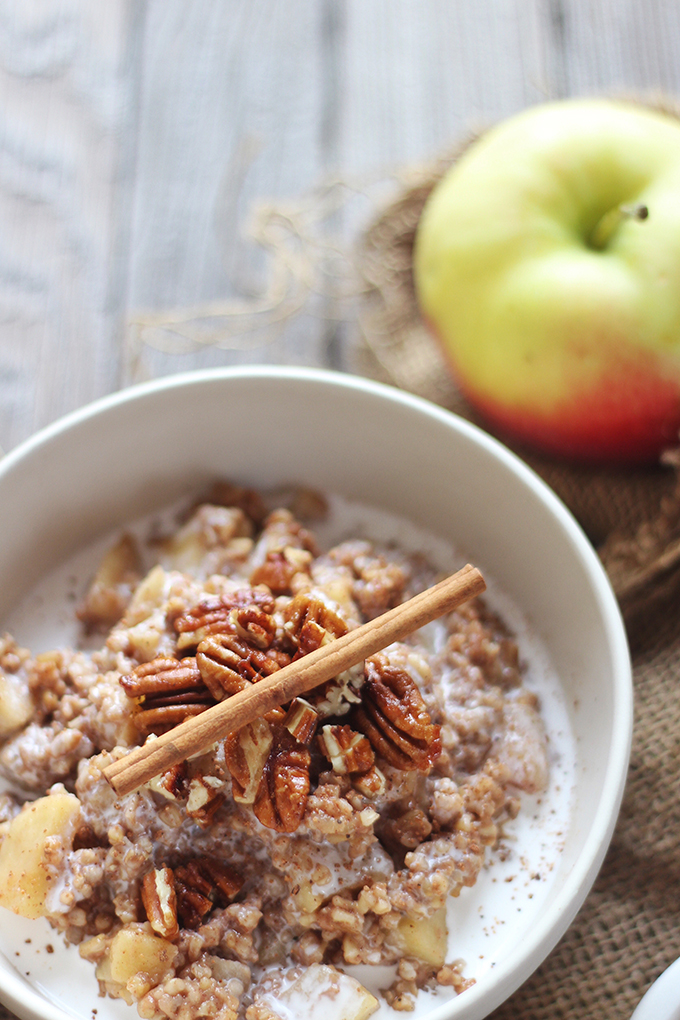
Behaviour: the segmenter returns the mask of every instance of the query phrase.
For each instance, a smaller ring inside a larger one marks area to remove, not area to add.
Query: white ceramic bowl
[[[543,640],[560,678],[577,754],[573,800],[543,897],[528,892],[522,906],[498,899],[500,882],[465,891],[459,901],[461,931],[484,928],[486,953],[477,953],[474,937],[462,952],[477,983],[455,999],[426,1002],[428,1020],[480,1020],[513,992],[541,962],[569,926],[595,879],[616,822],[627,768],[632,724],[632,689],[627,644],[617,605],[598,559],[571,515],[534,473],[492,438],[442,409],[395,390],[344,375],[302,369],[248,368],[176,376],[111,396],[61,420],[7,456],[0,467],[0,621],[45,572],[95,538],[217,476],[267,486],[294,481],[327,490],[398,513],[454,543],[522,609],[535,633]],[[98,1020],[137,1015],[124,1004],[96,998],[94,975],[73,949],[57,952],[58,937],[2,912],[5,952],[0,957],[0,997],[22,1017],[61,1020],[74,1016],[89,1020],[95,1007]],[[56,946],[53,955],[38,954],[47,939]]]
[[[680,1020],[680,959],[678,959],[665,970],[650,987],[635,1010],[631,1020]]]

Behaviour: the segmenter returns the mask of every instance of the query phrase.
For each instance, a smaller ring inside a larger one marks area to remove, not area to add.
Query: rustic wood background
[[[393,183],[393,174],[442,153],[470,131],[538,101],[574,94],[680,92],[680,5],[670,0],[338,0],[1,0],[0,13],[0,446],[7,450],[68,410],[137,380],[208,365],[265,362],[354,368],[355,335],[346,320],[336,321],[333,296],[308,275],[309,241],[294,270],[247,237],[253,216],[269,205],[263,228],[275,245],[283,240],[298,243],[300,233],[352,240]],[[141,313],[195,319],[181,331],[135,326]],[[236,316],[236,331],[213,313],[254,308],[267,320],[251,332],[249,315]],[[364,198],[324,202],[338,181]]]
[[[259,362],[355,369],[358,340],[345,294],[353,292],[346,255],[377,208],[417,166],[447,151],[470,132],[544,99],[593,94],[680,95],[680,3],[671,0],[0,0],[0,445],[6,452],[63,413],[135,381],[199,367]]]

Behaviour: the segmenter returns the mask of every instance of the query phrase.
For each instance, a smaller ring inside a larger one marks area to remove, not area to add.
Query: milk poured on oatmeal
[[[537,795],[522,794],[523,806],[517,817],[504,826],[504,834],[496,854],[490,855],[474,887],[449,902],[449,947],[447,959],[464,958],[467,972],[478,980],[494,965],[498,955],[516,945],[518,928],[530,932],[533,920],[539,920],[550,901],[551,877],[557,865],[571,817],[576,766],[576,749],[564,693],[545,645],[516,604],[501,590],[482,563],[475,563],[483,570],[487,586],[484,598],[508,626],[517,642],[524,669],[524,684],[538,695],[548,740],[550,770],[547,791]],[[318,529],[325,543],[332,544],[348,536],[364,535],[421,555],[445,574],[455,573],[468,560],[464,553],[406,519],[334,496],[327,534]],[[450,996],[441,990],[420,992],[413,1016],[422,1016]],[[439,648],[445,636],[442,621],[434,621],[421,632],[434,651]],[[367,968],[360,967],[350,971],[358,974],[367,987],[375,991],[381,986]],[[396,1016],[396,1012],[382,1003],[376,1017]]]
[[[470,873],[472,885],[448,902],[448,961],[465,960],[461,972],[467,981],[478,980],[540,916],[550,898],[551,877],[569,821],[575,753],[562,691],[543,647],[519,612],[487,576],[487,604],[503,621],[518,644],[523,688],[538,700],[547,735],[548,788],[534,795],[523,791],[518,816],[504,819],[500,831],[492,833],[481,870]],[[307,917],[326,910],[322,925],[334,924],[329,905],[339,893],[338,910],[353,884],[351,867],[360,867],[377,882],[373,894],[354,904],[355,918],[381,918],[395,906],[381,891],[395,866],[380,841],[366,846],[358,857],[347,856],[347,842],[323,842],[314,825],[303,841],[300,859],[313,875],[313,882],[301,889],[295,879],[295,856],[274,850],[276,841],[254,854],[252,837],[266,836],[259,822],[248,823],[243,836],[225,835],[225,843],[234,859],[256,857],[261,870],[274,861],[273,881],[284,880]],[[389,514],[332,497],[328,517],[312,526],[322,551],[347,543],[376,542],[397,560],[408,555],[413,585],[431,583],[430,563],[446,574],[462,566],[464,558],[442,541]],[[72,611],[108,543],[97,543],[46,578],[5,623],[5,629],[34,653],[64,645],[75,646],[81,636]],[[438,699],[465,716],[459,726],[477,725],[481,735],[493,716],[493,693],[460,709],[461,680],[444,621],[435,621],[419,635],[420,652],[395,654],[394,662],[407,667],[420,683],[418,655],[444,658],[432,690],[425,690],[426,703],[433,708]],[[401,855],[421,830],[425,834],[415,875],[426,879],[429,866],[434,881],[440,873],[442,853],[449,853],[452,868],[469,866],[469,849],[436,848],[431,824],[446,826],[450,813],[457,811],[455,785],[443,777],[434,793],[435,815],[418,820],[415,800],[409,829],[398,819],[388,818],[382,838],[388,848],[403,837]],[[395,982],[395,997],[418,983],[405,965],[395,980],[395,965],[383,963],[378,943],[373,965],[352,962],[351,935],[350,942],[338,966],[369,992],[362,1002],[371,1015],[387,1016],[395,1012],[379,992]],[[278,987],[266,978],[272,967],[265,961],[252,967],[251,982],[262,981],[264,1003],[285,1020],[295,1003],[296,1016],[303,1017],[298,1000],[306,986],[295,972]],[[86,965],[70,951],[56,947],[67,971],[50,959],[33,965],[32,974],[58,1000],[71,1001],[63,974]],[[537,739],[524,725],[532,714],[521,702],[507,711],[519,720],[509,736],[491,733],[484,737],[496,742],[513,768],[513,746],[519,749],[514,766],[521,768],[523,741]],[[209,830],[177,823],[168,842],[187,856],[194,848],[211,855],[216,847]],[[450,987],[429,985],[416,995],[415,1016],[451,997]],[[153,824],[155,811],[162,810],[150,792],[143,802],[136,825],[140,830]],[[115,799],[97,798],[102,830],[117,821]],[[462,754],[444,719],[441,736],[448,754]],[[315,575],[321,579],[338,567],[320,556]],[[380,798],[363,808],[367,823],[382,810]],[[149,533],[152,522],[144,520],[130,530],[142,540]],[[311,957],[307,973],[334,973]],[[341,985],[337,1003],[351,1000],[354,986]],[[357,944],[356,956],[370,956],[370,941]],[[326,1020],[343,1020],[329,1001]],[[464,749],[465,762],[476,753],[474,741]],[[70,880],[67,874],[60,879],[59,893]],[[338,932],[346,931],[339,913]],[[227,971],[237,981],[238,967]],[[372,556],[357,546],[357,555]],[[370,568],[366,585],[370,597]]]

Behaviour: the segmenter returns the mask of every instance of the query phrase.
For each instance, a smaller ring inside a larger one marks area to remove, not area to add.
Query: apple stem
[[[629,219],[642,221],[648,218],[649,214],[648,208],[645,204],[627,205],[622,204],[606,212],[596,225],[589,239],[590,246],[597,250],[603,250],[606,246],[617,228],[622,221]]]

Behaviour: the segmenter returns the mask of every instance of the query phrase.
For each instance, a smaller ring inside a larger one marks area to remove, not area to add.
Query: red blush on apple
[[[635,365],[621,366],[588,390],[563,401],[551,410],[549,416],[528,408],[502,406],[461,383],[460,388],[470,403],[500,434],[546,454],[590,464],[648,464],[658,459],[662,451],[678,444],[680,431],[680,392],[676,383],[660,376],[655,359],[638,357]],[[640,364],[645,359],[651,364]]]

